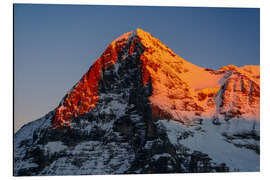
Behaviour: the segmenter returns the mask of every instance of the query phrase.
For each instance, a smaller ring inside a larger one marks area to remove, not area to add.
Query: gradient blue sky
[[[260,22],[259,9],[235,8],[198,8],[176,7],[138,7],[114,6],[45,5],[15,4],[14,9],[14,54],[15,62],[14,66],[15,80],[15,131],[24,124],[40,117],[56,107],[65,94],[81,77],[114,39],[126,32],[141,28],[158,38],[176,53],[187,60],[199,66],[217,69],[224,65],[233,64],[239,66],[254,64],[259,66],[260,60],[259,50]]]

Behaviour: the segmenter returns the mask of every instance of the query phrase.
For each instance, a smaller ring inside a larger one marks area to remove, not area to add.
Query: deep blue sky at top
[[[159,39],[176,53],[194,64],[208,68],[217,69],[225,65],[232,64],[239,66],[250,64],[258,65],[260,61],[259,50],[259,23],[259,9],[235,8],[198,8],[176,7],[138,7],[116,6],[44,5],[16,4],[14,8],[14,21],[15,85],[15,130],[25,123],[40,117],[57,106],[63,96],[81,77],[114,39],[126,32],[139,28],[143,29]]]

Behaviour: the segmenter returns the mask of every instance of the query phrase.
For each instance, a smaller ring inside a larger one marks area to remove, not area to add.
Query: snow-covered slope
[[[187,152],[199,151],[207,154],[212,159],[210,163],[218,163],[222,162],[226,164],[230,171],[260,171],[260,165],[259,146],[260,148],[259,140],[260,136],[259,125],[258,121],[253,121],[251,122],[244,119],[232,119],[228,122],[223,122],[217,125],[208,119],[205,119],[195,126],[185,126],[180,123],[173,121],[161,120],[158,122],[166,128],[170,142],[177,146],[184,146]]]
[[[250,66],[238,67],[231,65],[223,67],[218,70],[212,70],[199,67],[178,56],[165,45],[148,33],[140,29],[130,32],[119,37],[113,41],[101,56],[89,69],[78,82],[64,97],[57,108],[42,118],[26,125],[15,134],[14,147],[14,175],[21,175],[113,174],[132,173],[158,173],[191,172],[244,171],[259,171],[260,133],[259,127],[260,101],[260,83],[259,66]]]

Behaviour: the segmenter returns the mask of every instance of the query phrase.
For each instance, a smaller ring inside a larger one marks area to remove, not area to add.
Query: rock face
[[[14,143],[14,176],[39,175],[109,174],[160,173],[206,172],[247,171],[259,171],[259,105],[260,97],[259,66],[245,66],[241,68],[230,65],[215,71],[199,67],[188,62],[177,55],[160,41],[141,29],[137,29],[121,36],[112,42],[102,55],[90,68],[81,79],[64,97],[57,108],[43,117],[24,126],[15,134]]]

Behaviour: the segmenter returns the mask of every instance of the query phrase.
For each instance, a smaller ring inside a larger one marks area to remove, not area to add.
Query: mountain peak
[[[259,68],[251,66],[244,66],[242,69],[232,65],[226,66],[217,71],[209,71],[193,64],[180,57],[158,39],[154,37],[149,33],[141,29],[136,30],[125,33],[114,40],[83,76],[81,79],[63,99],[56,111],[53,127],[69,126],[72,119],[78,116],[88,112],[94,108],[99,101],[100,85],[106,86],[110,83],[104,77],[109,74],[109,76],[124,77],[129,75],[119,73],[119,69],[123,68],[127,63],[131,63],[133,68],[136,63],[136,69],[140,69],[141,74],[138,74],[142,81],[143,86],[146,86],[149,80],[153,88],[151,97],[149,99],[152,105],[152,109],[153,113],[160,117],[170,117],[175,120],[189,122],[200,113],[204,112],[208,116],[212,116],[219,113],[217,110],[217,104],[215,104],[215,95],[224,91],[220,88],[228,81],[229,77],[225,72],[233,69],[242,74],[240,80],[247,76],[251,80],[257,84],[250,83],[246,83],[251,92],[254,93],[254,86],[257,92],[259,88]],[[241,112],[244,113],[253,113],[255,117],[258,117],[258,96],[256,100],[248,102],[248,99],[244,99],[250,104],[249,112]],[[227,101],[232,103],[233,99]]]
[[[141,42],[145,49],[150,48],[154,48],[156,49],[161,48],[159,49],[168,51],[176,56],[176,54],[164,44],[158,39],[154,37],[148,32],[143,30],[144,29],[137,28],[137,29],[123,34],[116,38],[111,44],[114,48],[118,45],[118,49],[120,45],[121,46],[125,45],[124,41],[127,41],[125,42],[136,40],[135,44],[136,43],[139,41]],[[132,43],[131,41],[130,43]]]

